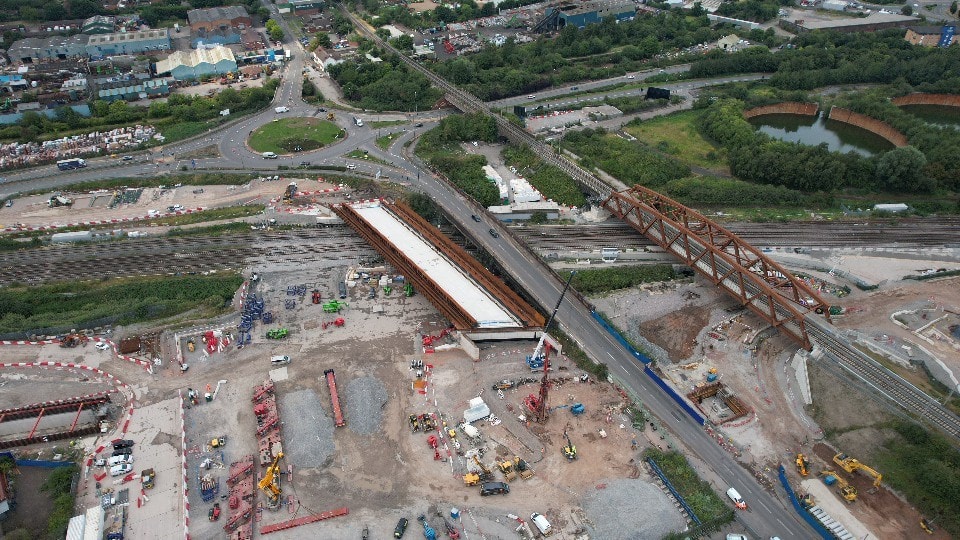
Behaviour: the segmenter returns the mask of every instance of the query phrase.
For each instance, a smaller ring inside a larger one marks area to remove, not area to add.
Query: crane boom
[[[545,340],[546,334],[558,311],[566,293],[576,272],[577,271],[572,271],[569,276],[566,282],[559,298],[551,314],[544,327],[544,329],[536,347],[533,352],[532,358],[539,358],[542,352]]]

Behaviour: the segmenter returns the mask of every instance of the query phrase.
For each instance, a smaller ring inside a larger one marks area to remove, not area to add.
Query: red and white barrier
[[[204,207],[198,207],[193,209],[187,209],[180,211],[162,213],[155,215],[149,215],[119,218],[104,220],[77,222],[75,223],[47,225],[35,227],[23,226],[5,228],[4,232],[31,231],[38,231],[55,230],[60,228],[116,224],[134,222],[145,221],[153,219],[190,214],[208,209]]]
[[[117,358],[137,364],[144,368],[148,373],[153,374],[153,365],[148,361],[130,356],[122,355],[118,352],[116,344],[110,340],[105,338],[95,337],[90,340],[97,342],[103,342],[109,344]],[[55,339],[53,340],[32,341],[22,340],[6,340],[0,341],[0,345],[46,345],[59,344],[60,340]]]

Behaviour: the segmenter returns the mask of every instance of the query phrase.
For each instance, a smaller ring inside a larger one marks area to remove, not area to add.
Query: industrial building
[[[122,33],[115,33],[89,36],[86,47],[87,55],[92,58],[116,55],[138,54],[147,52],[168,50],[172,47],[167,29],[155,29],[142,31]]]
[[[907,29],[904,39],[911,44],[931,47],[935,46],[946,47],[958,43],[958,39],[955,31],[955,27],[951,26],[912,26]]]
[[[211,32],[233,28],[244,28],[252,26],[252,19],[243,6],[226,6],[204,9],[192,9],[187,12],[187,17],[190,28],[194,32],[202,31]]]
[[[54,59],[64,59],[88,56],[86,47],[89,36],[79,34],[71,36],[55,36],[47,38],[24,38],[16,41],[7,49],[7,54],[11,62],[33,63],[41,60]]]
[[[544,18],[535,25],[534,31],[549,31],[558,30],[570,25],[579,28],[583,28],[590,24],[598,23],[605,19],[613,17],[619,22],[634,19],[636,12],[636,3],[623,0],[593,0],[580,3],[563,3],[555,7],[548,7],[545,12]]]
[[[142,80],[135,78],[124,80],[108,80],[95,82],[93,93],[97,99],[109,102],[120,100],[135,101],[135,100],[169,96],[169,84],[173,82],[173,77],[161,77],[159,78]]]
[[[240,29],[231,28],[209,31],[205,29],[201,29],[193,33],[191,37],[191,48],[201,48],[207,46],[237,44],[241,42],[242,36]]]
[[[210,75],[224,74],[237,71],[237,62],[232,51],[224,46],[217,46],[209,49],[203,48],[187,52],[181,51],[175,52],[165,59],[156,63],[156,74],[161,75],[168,74],[177,80],[184,80],[195,79]]]
[[[89,35],[100,34],[106,34],[113,33],[115,29],[116,18],[111,16],[96,15],[84,20],[84,21],[81,27],[81,33]]]

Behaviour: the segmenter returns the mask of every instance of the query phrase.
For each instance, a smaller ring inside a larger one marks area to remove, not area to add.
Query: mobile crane
[[[543,367],[544,371],[538,396],[531,395],[527,397],[527,402],[532,405],[533,410],[532,413],[535,420],[542,423],[546,420],[547,412],[547,408],[546,404],[548,395],[549,387],[548,375],[549,371],[549,357],[545,357]],[[550,316],[543,329],[540,339],[531,356],[531,360],[538,361],[541,357],[543,351],[546,334],[558,311],[565,295],[576,272],[574,271],[570,273],[559,298]]]
[[[268,499],[268,508],[274,510],[280,507],[280,498],[282,491],[279,485],[280,477],[279,462],[284,456],[283,452],[278,452],[270,466],[266,470],[264,477],[258,484],[259,489],[265,493]]]
[[[850,457],[843,453],[839,453],[834,456],[833,461],[847,472],[851,474],[859,470],[871,475],[874,479],[874,488],[879,487],[882,481],[882,475],[877,471],[853,458]]]

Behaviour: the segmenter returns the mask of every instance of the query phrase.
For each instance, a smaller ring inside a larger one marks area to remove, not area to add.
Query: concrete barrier
[[[744,111],[743,114],[744,118],[749,119],[758,116],[773,114],[793,114],[805,116],[816,116],[819,111],[819,104],[815,103],[789,102],[783,102],[781,103],[758,107]]]
[[[829,119],[848,124],[867,130],[886,140],[897,147],[907,146],[909,144],[905,135],[904,135],[889,125],[876,119],[854,112],[850,110],[833,106],[830,110],[828,117]]]

